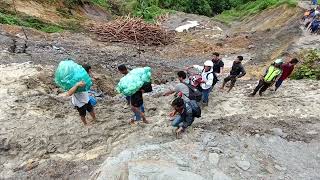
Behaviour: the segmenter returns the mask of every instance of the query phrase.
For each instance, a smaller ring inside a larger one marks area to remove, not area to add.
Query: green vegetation
[[[241,20],[246,17],[255,14],[264,10],[270,7],[275,7],[279,6],[283,4],[287,4],[291,7],[295,7],[297,5],[297,1],[295,0],[257,0],[255,1],[251,1],[245,4],[244,4],[223,12],[219,15],[215,17],[216,19],[226,23],[229,23],[236,20]]]
[[[15,25],[33,28],[44,32],[50,33],[59,32],[63,31],[63,28],[57,25],[52,24],[44,22],[34,17],[28,16],[17,16],[10,12],[2,10],[0,10],[0,23],[3,24]]]
[[[109,9],[109,4],[108,6],[107,0],[91,0],[92,3],[105,9]]]
[[[240,20],[245,17],[250,15],[255,14],[267,8],[271,7],[275,7],[283,4],[287,4],[290,6],[296,6],[298,0],[128,0],[124,1],[114,0],[108,1],[108,2],[112,8],[116,6],[121,7],[125,7],[123,12],[131,13],[136,16],[141,17],[149,21],[150,21],[169,10],[179,11],[196,14],[203,15],[211,17],[220,14],[215,18],[224,22],[229,23],[236,20]]]
[[[221,12],[226,9],[230,9],[239,5],[251,1],[249,0],[128,0],[121,3],[125,3],[125,5],[117,5],[125,8],[124,12],[130,13],[131,11],[134,16],[142,17],[148,21],[151,21],[162,14],[167,12],[178,11],[189,13],[200,14],[198,15],[213,16]],[[122,2],[113,0],[110,3],[112,8],[116,4]]]
[[[133,9],[133,15],[137,17],[141,17],[146,20],[148,21],[152,21],[159,16],[166,12],[167,11],[159,7],[159,1],[157,0],[139,0],[135,1],[130,1],[131,9]]]
[[[308,52],[302,57],[303,61],[302,63],[293,74],[292,77],[292,79],[311,79],[320,80],[320,51],[318,50],[312,50]]]

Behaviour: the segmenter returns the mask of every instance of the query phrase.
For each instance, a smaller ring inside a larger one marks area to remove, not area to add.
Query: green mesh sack
[[[86,85],[84,87],[78,88],[76,92],[81,92],[90,90],[91,85],[92,87],[92,82],[90,76],[82,66],[69,59],[66,60],[62,61],[61,61],[58,66],[55,73],[55,83],[61,88],[66,91],[70,90],[77,83],[81,81],[84,81]]]
[[[130,96],[134,94],[136,92],[142,87],[144,83],[151,82],[151,68],[149,67],[145,67],[143,68],[136,68],[130,71],[127,75],[122,78],[121,79],[116,88],[118,92],[126,96]]]

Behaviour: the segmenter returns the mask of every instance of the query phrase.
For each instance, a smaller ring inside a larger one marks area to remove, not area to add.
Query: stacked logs
[[[102,25],[92,25],[89,31],[95,33],[100,41],[107,42],[121,42],[134,44],[141,45],[167,45],[173,42],[175,36],[175,32],[168,31],[156,24],[150,24],[143,21],[142,19],[138,18],[123,17]]]

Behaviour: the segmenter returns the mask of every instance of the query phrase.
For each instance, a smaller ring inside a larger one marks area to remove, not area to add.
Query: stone
[[[249,44],[248,49],[252,49],[255,48],[255,45],[250,45]]]
[[[203,180],[205,179],[201,176],[192,172],[186,171],[182,171],[180,170],[172,164],[162,161],[153,161],[147,160],[145,161],[141,161],[129,162],[128,165],[128,180],[139,180],[144,179],[148,176],[148,180]]]
[[[276,167],[274,168],[280,171],[283,171],[287,169],[284,167],[279,166],[281,165],[277,165],[273,166]]]
[[[39,162],[31,159],[31,160],[28,161],[24,168],[24,171],[29,171],[33,169],[39,165]]]
[[[215,147],[208,147],[208,151],[211,153],[215,153],[222,154],[223,152],[224,151],[219,148]]]
[[[219,155],[216,153],[210,153],[209,156],[209,162],[214,165],[217,166],[219,162]]]
[[[312,135],[317,135],[319,133],[317,131],[313,130],[309,131],[305,134]]]
[[[251,166],[250,162],[246,161],[239,161],[236,163],[238,167],[245,171],[247,171],[250,167]]]
[[[283,129],[278,128],[274,128],[272,129],[271,130],[272,134],[278,136],[282,137],[283,138],[284,138],[288,135],[281,130]]]
[[[215,170],[214,174],[212,178],[212,180],[232,180],[232,178],[231,178],[225,174],[223,172],[219,170]]]

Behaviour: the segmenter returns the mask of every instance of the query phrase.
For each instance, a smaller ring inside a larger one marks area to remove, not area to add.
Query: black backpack
[[[189,102],[192,109],[192,111],[193,117],[198,118],[202,117],[201,116],[201,109],[199,105],[198,105],[196,101],[192,100]]]
[[[153,91],[151,82],[149,83],[144,83],[144,85],[140,88],[143,89],[145,93],[148,93]]]
[[[199,89],[196,88],[189,84],[185,83],[184,83],[189,89],[189,97],[187,97],[191,100],[193,100],[197,102],[200,102],[202,98],[202,94],[200,90],[199,92]]]

